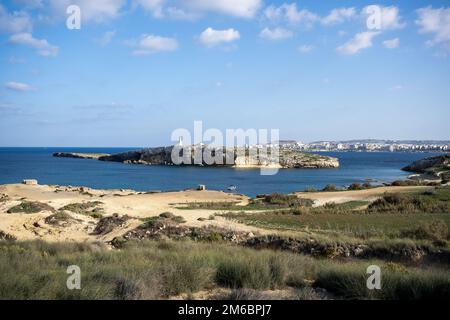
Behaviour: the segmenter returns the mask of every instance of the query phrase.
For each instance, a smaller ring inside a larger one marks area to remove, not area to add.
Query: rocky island
[[[203,166],[210,165],[203,160],[200,164],[194,161],[194,154],[199,152],[202,154],[206,151],[212,153],[213,157],[223,160],[212,165],[213,166],[227,166],[239,168],[257,168],[266,167],[289,168],[335,168],[339,167],[339,161],[337,158],[315,154],[308,153],[280,148],[277,156],[269,154],[267,155],[259,153],[254,155],[251,148],[210,148],[204,145],[190,146],[191,156],[187,156],[188,162],[194,165]],[[114,154],[104,154],[74,153],[58,152],[53,154],[54,157],[67,157],[89,159],[97,159],[101,161],[110,161],[131,164],[158,165],[178,165],[172,161],[172,154],[174,146],[149,148],[138,150]]]
[[[99,159],[100,157],[109,156],[109,154],[101,153],[82,153],[64,152],[58,152],[53,154],[54,157],[63,157],[70,158],[89,159]]]
[[[430,177],[436,179],[441,179],[445,183],[450,181],[450,153],[445,155],[430,157],[416,161],[405,167],[402,170],[421,174],[424,177]]]

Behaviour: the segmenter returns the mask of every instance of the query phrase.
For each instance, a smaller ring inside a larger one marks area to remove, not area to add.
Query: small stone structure
[[[23,184],[28,185],[38,185],[38,181],[35,179],[24,179],[22,182]]]
[[[198,185],[197,190],[200,191],[205,191],[206,190],[206,186],[204,185]]]

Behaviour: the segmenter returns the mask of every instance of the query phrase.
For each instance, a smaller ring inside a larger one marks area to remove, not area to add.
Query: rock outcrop
[[[187,165],[210,166],[226,166],[242,168],[260,168],[264,167],[275,168],[335,168],[339,167],[339,160],[336,158],[315,154],[311,154],[297,151],[283,149],[272,151],[269,149],[268,153],[262,152],[257,147],[249,148],[214,148],[203,145],[193,145],[183,149],[179,147],[174,151],[175,146],[150,148],[109,155],[93,154],[65,153],[55,153],[54,156],[59,157],[66,157],[96,159],[103,161],[111,161],[132,164],[157,165]],[[173,161],[173,154],[177,154],[180,161]],[[209,159],[205,158],[205,154],[211,155]]]
[[[100,157],[109,156],[109,154],[97,153],[82,153],[64,152],[57,152],[52,155],[55,157],[62,157],[71,158],[90,159],[99,159]]]
[[[437,156],[433,157],[430,157],[416,161],[405,167],[401,169],[405,171],[420,173],[439,178],[445,180],[450,180],[450,155],[448,154],[446,155]]]

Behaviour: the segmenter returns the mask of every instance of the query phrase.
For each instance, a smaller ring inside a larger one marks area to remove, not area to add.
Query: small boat
[[[227,190],[232,191],[236,191],[237,187],[233,185],[230,185],[227,189]]]

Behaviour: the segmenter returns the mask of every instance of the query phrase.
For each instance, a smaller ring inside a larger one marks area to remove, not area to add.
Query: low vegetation
[[[99,219],[103,217],[102,210],[99,206],[101,206],[103,203],[99,201],[90,201],[92,202],[78,203],[72,203],[64,206],[59,209],[61,211],[67,211],[72,212],[78,214],[86,215]]]
[[[35,201],[32,202],[28,201],[24,201],[19,204],[15,206],[14,206],[7,210],[7,213],[24,213],[28,214],[37,213],[44,211],[56,212],[55,211],[55,209],[49,205],[48,204]]]
[[[99,235],[103,235],[107,234],[111,232],[116,228],[124,226],[126,222],[130,218],[127,216],[119,216],[118,214],[114,214],[111,216],[105,217],[100,219],[97,224],[93,232],[95,234]]]
[[[62,211],[59,211],[49,216],[44,219],[45,223],[56,226],[59,226],[64,227],[69,225],[75,220],[71,215],[67,213]]]
[[[219,210],[223,211],[230,210],[244,211],[257,210],[280,209],[286,208],[305,207],[313,206],[313,200],[301,198],[291,194],[284,194],[275,193],[271,194],[258,196],[250,201],[247,205],[241,205],[237,202],[198,202],[190,203],[178,208],[179,209],[198,209]]]
[[[393,213],[450,213],[450,188],[436,188],[436,189],[419,193],[399,194],[401,193],[393,194],[388,194],[370,204],[367,210],[368,213],[378,213],[382,212]]]
[[[328,203],[319,207],[302,207],[283,210],[276,210],[261,212],[239,212],[231,211],[221,215],[227,218],[249,225],[270,229],[289,231],[316,232],[333,237],[343,235],[360,239],[379,238],[400,238],[423,239],[440,242],[443,247],[449,239],[448,232],[450,225],[450,188],[437,188],[432,190],[403,194],[387,194],[372,203],[361,201],[352,201],[340,204]]]
[[[130,242],[120,250],[109,250],[100,244],[45,243],[40,241],[26,242],[2,241],[0,245],[0,299],[154,299],[165,298],[183,293],[190,294],[203,290],[221,287],[233,289],[228,298],[239,299],[263,297],[263,290],[292,288],[297,294],[296,298],[325,298],[329,297],[365,299],[415,299],[420,298],[449,299],[450,276],[447,271],[440,269],[425,270],[393,265],[377,261],[343,263],[334,261],[319,260],[296,254],[266,250],[258,250],[223,244],[196,243],[189,241],[154,241]],[[383,290],[369,291],[366,287],[366,267],[373,263],[382,267]],[[68,290],[66,286],[67,275],[66,270],[69,265],[78,265],[81,270],[81,290]]]

